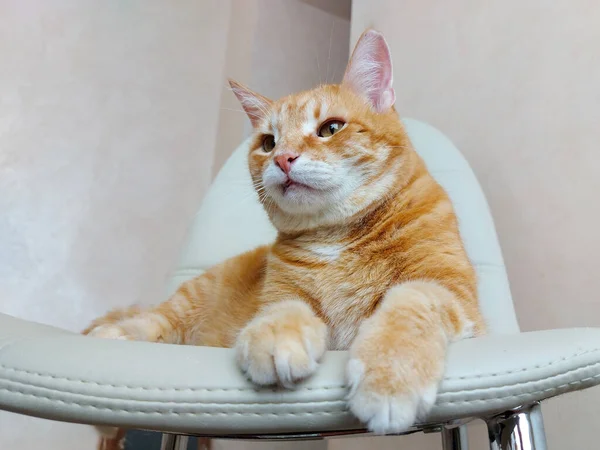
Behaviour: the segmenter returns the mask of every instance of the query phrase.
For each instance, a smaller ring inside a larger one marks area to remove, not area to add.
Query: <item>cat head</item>
[[[411,151],[411,146],[394,108],[395,97],[390,52],[383,36],[376,31],[368,30],[359,39],[340,85],[322,85],[312,90],[295,94],[273,101],[231,80],[231,87],[251,121],[254,131],[250,141],[249,166],[253,182],[262,203],[275,226],[281,231],[290,232],[325,226],[343,224],[383,199],[406,178],[408,167],[406,154]]]

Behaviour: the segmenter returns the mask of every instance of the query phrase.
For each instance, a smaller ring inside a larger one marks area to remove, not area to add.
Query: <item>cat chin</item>
[[[312,199],[303,199],[297,202],[294,198],[283,202],[278,206],[282,213],[288,216],[299,218],[305,218],[310,217],[312,222],[319,222],[324,218],[328,216],[330,211],[334,210],[334,206],[329,202],[324,199],[316,201]]]
[[[322,208],[318,209],[312,205],[312,208],[304,208],[298,205],[287,204],[284,209],[276,200],[276,205],[266,209],[272,223],[279,232],[290,233],[307,231],[325,226],[345,226],[349,217],[355,212],[352,208],[344,204],[344,202],[332,202],[324,203]]]
[[[292,232],[305,231],[325,226],[345,225],[348,219],[359,211],[364,206],[348,200],[352,185],[346,185],[341,188],[326,190],[322,190],[308,186],[304,187],[301,185],[285,188],[280,184],[273,184],[267,187],[267,199],[262,202],[272,222],[280,232]]]
[[[328,203],[308,198],[305,196],[302,198],[283,198],[277,202],[277,205],[284,215],[295,216],[304,216],[321,215],[322,212],[328,208]]]
[[[300,184],[295,184],[286,186],[279,186],[269,190],[269,196],[277,206],[279,210],[286,215],[296,216],[317,215],[330,208],[332,204],[332,200],[329,193]]]

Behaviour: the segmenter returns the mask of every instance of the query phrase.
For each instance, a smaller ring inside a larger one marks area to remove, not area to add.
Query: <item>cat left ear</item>
[[[393,87],[393,76],[391,56],[389,48],[382,34],[374,30],[367,30],[360,37],[353,52],[343,79],[342,84],[360,96],[365,98],[377,112],[383,112],[391,108],[395,102],[395,93]]]
[[[229,83],[234,93],[238,99],[249,118],[252,124],[252,126],[256,128],[260,123],[268,114],[271,108],[272,102],[271,100],[259,94],[254,92],[245,86],[233,80],[229,79]]]

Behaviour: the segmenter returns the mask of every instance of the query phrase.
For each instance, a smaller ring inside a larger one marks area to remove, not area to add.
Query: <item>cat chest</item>
[[[301,285],[305,291],[310,294],[317,313],[324,319],[329,326],[330,332],[330,349],[346,349],[351,343],[362,321],[370,316],[391,284],[391,278],[385,265],[365,261],[351,255],[345,255],[334,261],[330,262],[303,274]]]

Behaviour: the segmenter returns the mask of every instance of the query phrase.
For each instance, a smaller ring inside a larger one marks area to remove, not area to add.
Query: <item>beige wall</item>
[[[220,0],[181,0],[175,4],[158,0],[105,1],[81,0],[7,0],[0,2],[0,252],[0,311],[78,331],[93,317],[113,306],[158,301],[190,216],[210,181],[226,46],[231,2]],[[0,413],[0,448],[76,450],[94,448],[92,430],[87,427],[71,426]]]
[[[400,114],[428,121],[448,134],[468,158],[481,182],[490,202],[504,252],[521,327],[525,330],[578,326],[600,326],[600,278],[596,273],[600,241],[597,231],[600,213],[597,196],[600,191],[600,158],[598,150],[600,111],[600,7],[594,0],[523,1],[515,0],[490,2],[429,0],[402,2],[391,0],[353,0],[352,35],[354,41],[366,26],[375,26],[387,35],[395,62],[395,86]],[[597,449],[595,424],[600,420],[600,388],[546,402],[544,409],[550,448]],[[438,437],[416,437],[411,441],[379,448],[412,448],[412,441],[421,448],[437,448]],[[472,450],[482,449],[483,430],[479,428],[479,443],[472,442]]]
[[[79,331],[90,319],[110,308],[135,302],[150,303],[162,300],[164,282],[177,255],[187,224],[214,174],[247,131],[247,121],[226,84],[226,76],[237,78],[269,96],[278,96],[328,80],[339,80],[347,57],[350,26],[348,0],[331,0],[325,5],[306,0],[181,0],[175,3],[158,0],[103,1],[83,0],[7,0],[0,2],[0,221],[0,312]],[[95,435],[90,427],[63,424],[0,413],[0,448],[75,450],[94,448]],[[219,448],[248,448],[248,444],[222,442]]]

